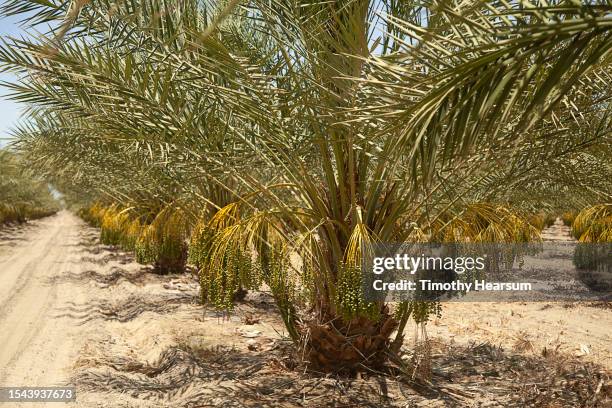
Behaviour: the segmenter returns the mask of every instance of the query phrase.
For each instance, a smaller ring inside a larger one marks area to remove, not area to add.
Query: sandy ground
[[[601,364],[608,369],[612,369],[612,315],[610,305],[600,302],[572,302],[490,303],[464,303],[444,303],[442,318],[432,319],[428,332],[433,336],[460,343],[484,341],[493,343],[510,349],[544,353],[553,351],[574,356]],[[570,228],[557,219],[553,225],[542,232],[542,237],[545,242],[570,242],[575,241],[570,235]]]
[[[541,234],[544,241],[570,242],[575,240],[571,235],[571,230],[569,226],[564,225],[561,219],[557,218],[554,224],[549,227],[544,229]]]
[[[77,358],[77,352],[82,342],[81,332],[68,317],[58,316],[58,311],[74,302],[86,302],[89,298],[83,286],[57,283],[68,272],[80,273],[86,265],[80,264],[79,235],[80,222],[72,215],[63,213],[54,217],[39,221],[15,231],[3,230],[0,239],[0,345],[0,384],[20,386],[29,385],[61,385],[69,379],[69,364]]]
[[[199,305],[197,280],[191,275],[157,276],[147,267],[135,263],[130,255],[99,244],[97,231],[65,211],[57,215],[19,228],[0,229],[0,386],[33,386],[76,385],[77,401],[67,406],[88,407],[198,407],[231,406],[266,407],[324,406],[369,407],[386,406],[409,407],[547,407],[610,406],[612,355],[611,335],[612,314],[608,304],[542,303],[444,303],[441,319],[435,318],[427,326],[433,371],[430,381],[410,384],[389,376],[365,375],[354,380],[304,373],[295,360],[280,319],[268,294],[252,292],[231,316],[222,316]],[[416,327],[410,327],[404,344],[407,351],[414,350]],[[567,230],[556,226],[547,239],[568,239]],[[409,370],[419,358],[408,356],[405,363]],[[0,404],[4,406],[46,406],[42,404]],[[65,406],[57,402],[48,406]]]

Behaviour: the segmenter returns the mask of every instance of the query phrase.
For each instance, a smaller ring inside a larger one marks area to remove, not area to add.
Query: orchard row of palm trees
[[[26,173],[22,170],[24,166],[16,155],[0,149],[0,227],[5,224],[25,223],[28,220],[41,218],[55,213],[59,209],[59,205],[52,195],[46,182]]]
[[[549,1],[261,0],[110,1],[106,0],[6,0],[1,9],[5,15],[21,14],[31,37],[6,39],[0,47],[0,68],[17,74],[22,80],[8,85],[14,99],[29,105],[28,118],[15,131],[15,149],[93,223],[102,227],[104,240],[134,250],[140,260],[155,263],[161,271],[175,270],[188,261],[199,268],[204,301],[228,309],[239,292],[266,284],[274,295],[288,332],[308,362],[322,370],[352,370],[384,364],[389,351],[401,343],[407,319],[423,320],[435,309],[430,303],[408,302],[391,310],[389,304],[365,301],[362,294],[360,262],[373,243],[428,240],[516,242],[538,239],[538,232],[526,217],[541,212],[561,212],[611,201],[610,120],[612,20],[608,2]]]

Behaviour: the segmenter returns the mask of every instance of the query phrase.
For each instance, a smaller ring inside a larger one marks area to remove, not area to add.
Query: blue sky
[[[21,111],[20,105],[16,103],[6,99],[7,90],[0,86],[0,146],[6,144],[6,140],[2,140],[7,138],[11,128],[19,119]],[[0,18],[0,36],[3,38],[8,35],[17,36],[24,32],[23,31],[18,24],[19,20],[19,17],[11,17],[7,18]],[[0,81],[14,81],[15,77],[11,74],[4,73],[0,73]]]

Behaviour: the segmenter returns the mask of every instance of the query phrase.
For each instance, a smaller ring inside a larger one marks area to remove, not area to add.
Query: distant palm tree
[[[7,223],[22,223],[30,219],[41,218],[53,214],[59,209],[59,202],[54,199],[47,183],[23,170],[23,158],[10,151],[0,149],[0,226]]]

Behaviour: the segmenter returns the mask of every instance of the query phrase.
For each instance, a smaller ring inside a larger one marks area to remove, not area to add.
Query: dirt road
[[[2,241],[0,252],[0,345],[0,385],[5,386],[50,386],[66,384],[69,373],[64,371],[74,359],[82,338],[79,328],[67,317],[58,316],[58,312],[74,302],[86,301],[86,294],[81,286],[61,281],[60,277],[68,271],[79,272],[83,265],[79,265],[80,252],[78,231],[81,222],[74,216],[65,211],[55,216],[37,221]]]

